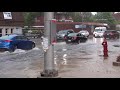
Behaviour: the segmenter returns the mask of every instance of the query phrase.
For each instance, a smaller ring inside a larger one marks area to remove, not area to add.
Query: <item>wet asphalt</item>
[[[67,44],[64,42],[59,42],[54,45],[54,61],[56,68],[57,69],[59,73],[58,75],[63,78],[120,78],[120,67],[117,67],[112,65],[113,61],[116,61],[117,56],[120,55],[119,50],[120,52],[120,41],[119,39],[113,40],[107,40],[108,42],[108,53],[109,57],[108,58],[104,58],[103,55],[103,46],[101,45],[103,41],[103,38],[89,38],[85,43],[75,44]],[[34,49],[26,51],[18,49],[14,51],[16,52],[10,53],[6,51],[4,52],[0,52],[0,78],[37,78],[40,74],[41,71],[43,71],[44,61],[44,52],[41,45],[41,40],[39,39],[31,39],[36,43],[36,47]]]

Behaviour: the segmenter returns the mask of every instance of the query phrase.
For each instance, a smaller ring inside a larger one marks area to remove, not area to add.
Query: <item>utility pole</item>
[[[51,24],[52,26],[51,22],[54,17],[54,12],[44,12],[44,32],[45,30],[44,34],[44,38],[42,38],[47,40],[45,43],[47,42],[48,46],[47,44],[48,48],[44,53],[44,69],[42,73],[41,72],[41,77],[54,77],[58,76],[58,72],[59,71],[55,70],[54,61],[54,45],[52,43],[52,31],[53,31],[51,27],[52,27]]]
[[[83,12],[81,12],[82,19],[81,17],[82,21],[82,31],[83,29]]]

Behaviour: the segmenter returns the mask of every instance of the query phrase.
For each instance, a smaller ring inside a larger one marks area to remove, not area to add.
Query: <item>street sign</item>
[[[51,32],[50,38],[51,36],[50,42],[51,44],[55,44],[56,42],[56,20],[52,19],[50,22],[51,28],[50,26]]]
[[[12,17],[11,12],[3,12],[4,19],[12,19]]]
[[[44,37],[41,39],[43,39],[42,46],[43,46],[43,50],[46,52],[47,49],[48,51],[48,38]]]

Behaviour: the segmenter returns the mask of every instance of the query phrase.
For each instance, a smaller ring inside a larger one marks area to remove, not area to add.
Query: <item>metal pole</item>
[[[51,40],[52,39],[51,32],[52,31],[51,28],[51,21],[54,17],[54,12],[44,12],[44,31],[45,29],[44,37],[47,38],[48,38],[48,49],[45,53],[44,51],[44,69],[42,73],[41,72],[41,76],[46,77],[54,77],[58,75],[58,73],[55,69],[54,64],[54,45],[52,45]]]
[[[82,18],[82,31],[83,29],[83,12],[81,12],[82,16],[81,14]]]

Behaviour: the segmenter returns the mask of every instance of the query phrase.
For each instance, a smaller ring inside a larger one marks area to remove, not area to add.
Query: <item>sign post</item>
[[[41,71],[41,77],[54,77],[58,76],[58,72],[59,71],[55,70],[54,61],[54,44],[52,44],[53,36],[53,30],[52,26],[51,21],[54,17],[54,13],[52,12],[44,12],[44,29],[45,31],[43,39],[43,48],[45,52],[44,53],[44,69],[42,73]],[[55,32],[54,34],[56,34]]]

